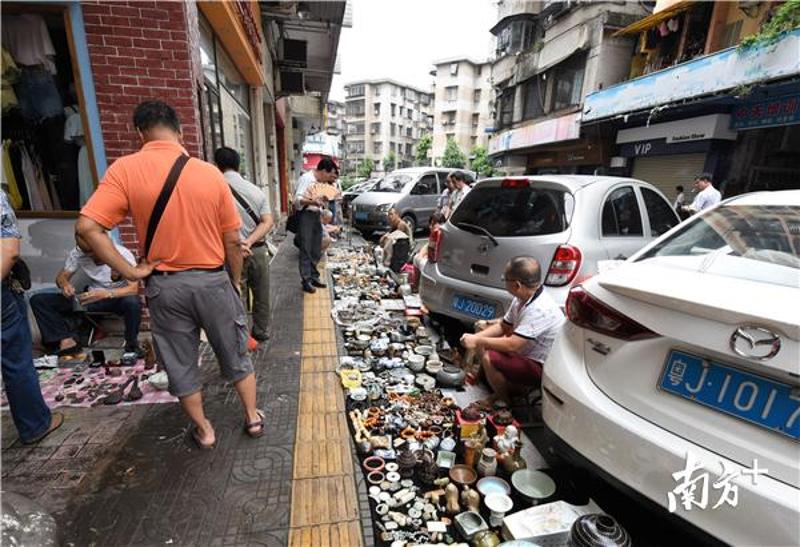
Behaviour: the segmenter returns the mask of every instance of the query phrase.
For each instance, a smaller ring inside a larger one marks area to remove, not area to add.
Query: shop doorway
[[[2,120],[3,184],[14,207],[23,216],[55,217],[74,215],[94,191],[97,181],[83,95],[78,72],[69,11],[67,7],[42,4],[4,4],[2,8]]]

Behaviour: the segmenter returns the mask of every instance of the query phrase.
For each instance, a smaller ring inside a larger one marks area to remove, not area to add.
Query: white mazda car
[[[625,491],[639,494],[688,522],[695,531],[733,545],[800,545],[800,190],[748,194],[733,198],[680,224],[615,268],[607,270],[571,290],[566,305],[568,320],[543,370],[543,419],[559,452],[574,463],[589,468]]]

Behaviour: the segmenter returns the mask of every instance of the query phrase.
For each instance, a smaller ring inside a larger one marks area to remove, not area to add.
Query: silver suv
[[[366,238],[374,232],[386,230],[388,226],[387,215],[388,210],[393,207],[397,208],[402,218],[414,231],[427,226],[430,215],[436,210],[439,198],[446,187],[446,177],[456,169],[428,167],[396,169],[384,177],[377,186],[357,197],[352,203],[352,223]],[[461,170],[470,182],[475,181],[475,172]]]
[[[421,264],[421,297],[428,310],[466,321],[499,317],[506,311],[511,299],[505,289],[502,277],[506,263],[514,257],[524,255],[536,257],[542,268],[542,276],[550,294],[563,306],[570,286],[597,273],[598,260],[625,259],[650,241],[679,223],[679,219],[664,195],[655,187],[645,182],[626,178],[573,175],[549,175],[524,177],[487,179],[477,183],[438,233],[430,237],[427,263]]]

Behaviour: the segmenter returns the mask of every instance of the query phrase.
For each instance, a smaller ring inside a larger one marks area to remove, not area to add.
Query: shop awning
[[[697,1],[693,0],[683,0],[665,9],[641,19],[630,25],[614,33],[614,37],[623,35],[636,34],[650,29],[664,21],[672,18],[690,8]]]

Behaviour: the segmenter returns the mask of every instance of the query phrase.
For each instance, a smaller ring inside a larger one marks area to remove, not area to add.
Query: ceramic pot
[[[437,373],[436,378],[437,382],[441,387],[457,388],[463,385],[465,378],[465,374],[463,370],[453,365],[446,365]]]
[[[412,354],[408,356],[407,363],[408,368],[414,372],[421,372],[425,367],[425,357],[421,355],[417,354]]]
[[[456,440],[452,437],[448,437],[442,439],[440,443],[440,449],[445,451],[452,452],[456,445]]]
[[[569,542],[569,547],[629,547],[633,544],[630,537],[625,529],[621,527],[613,517],[603,514],[590,514],[579,517],[573,524],[570,531]]]
[[[479,476],[483,477],[495,475],[497,467],[496,452],[491,448],[485,448],[482,452],[480,460],[477,465],[477,469]]]
[[[433,376],[436,376],[441,369],[442,369],[443,365],[439,360],[429,359],[425,367],[426,371]]]

